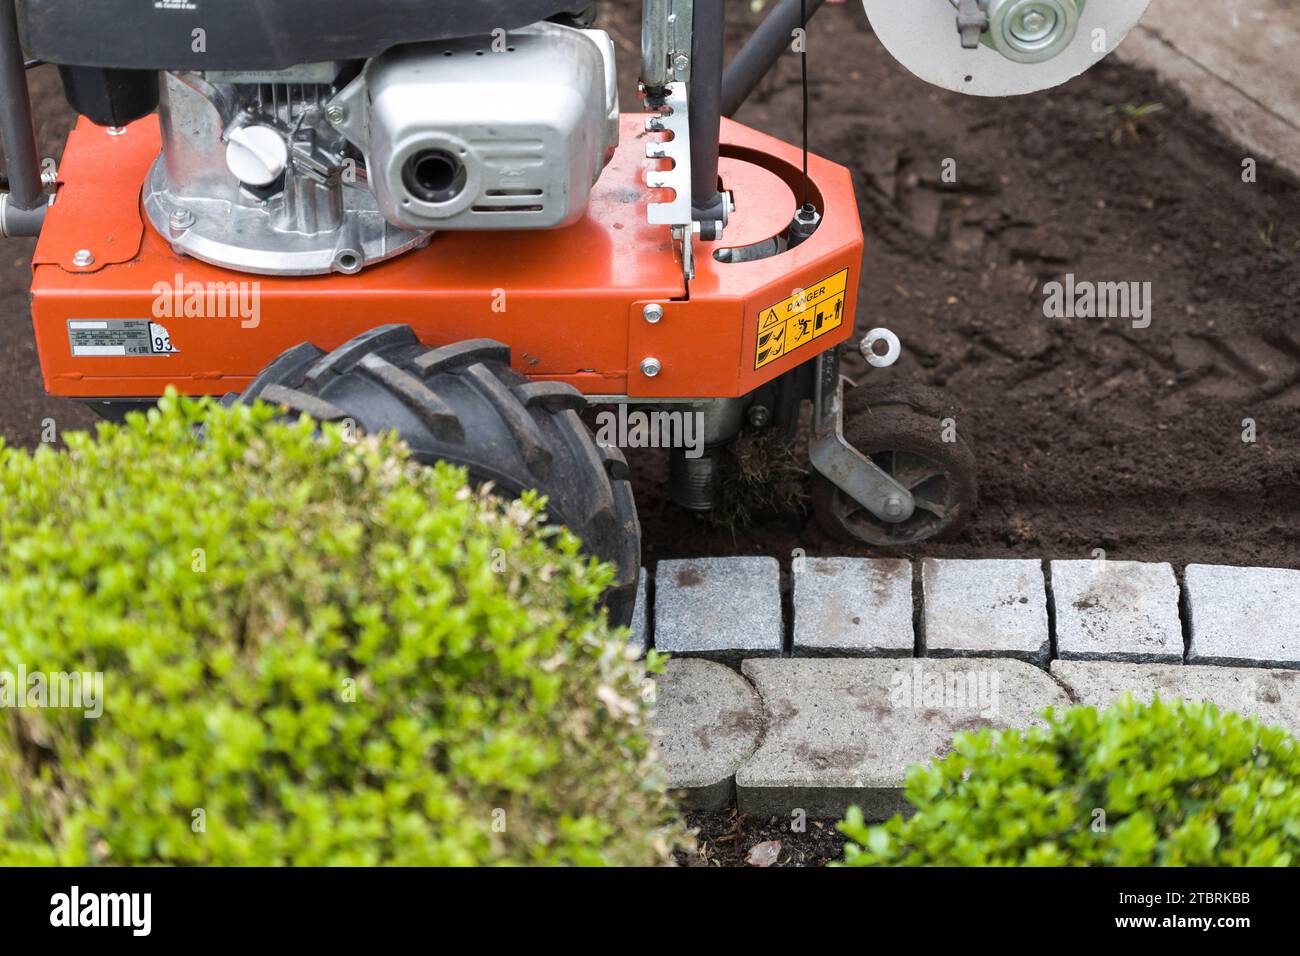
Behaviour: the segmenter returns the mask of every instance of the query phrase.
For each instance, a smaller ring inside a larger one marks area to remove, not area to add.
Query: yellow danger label
[[[841,326],[846,306],[846,286],[848,273],[846,269],[761,311],[758,320],[755,366],[756,370],[792,352],[813,340]]]

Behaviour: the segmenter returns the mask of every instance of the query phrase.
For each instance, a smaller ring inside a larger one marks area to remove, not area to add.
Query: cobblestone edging
[[[1104,706],[1127,693],[1212,701],[1300,733],[1300,570],[1190,565],[1178,576],[1169,564],[1110,561],[955,560],[799,559],[785,572],[770,557],[664,561],[642,582],[635,641],[674,655],[658,681],[656,723],[671,782],[694,808],[715,809],[732,804],[759,815],[838,816],[852,802],[878,820],[900,808],[906,767],[944,753],[953,735],[968,728],[1030,726],[1046,707],[1081,703]]]

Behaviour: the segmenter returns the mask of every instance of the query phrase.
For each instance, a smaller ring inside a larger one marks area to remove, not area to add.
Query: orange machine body
[[[177,254],[143,217],[139,200],[142,181],[160,149],[156,117],[144,119],[115,134],[82,120],[70,136],[59,173],[58,197],[50,209],[33,259],[32,312],[45,386],[52,395],[97,399],[155,397],[171,384],[184,394],[221,394],[240,390],[280,352],[306,340],[326,350],[375,325],[405,322],[428,344],[489,337],[511,345],[515,369],[535,379],[565,381],[588,395],[625,395],[635,399],[733,397],[745,394],[845,339],[852,333],[861,266],[862,234],[849,172],[815,155],[808,159],[811,196],[825,218],[809,240],[776,256],[747,262],[721,263],[711,254],[719,247],[742,247],[782,233],[794,215],[801,179],[800,150],[732,121],[723,120],[720,175],[736,206],[721,243],[695,242],[697,274],[687,283],[669,227],[648,225],[645,207],[663,197],[644,185],[644,173],[663,161],[643,158],[650,134],[641,115],[623,117],[621,144],[596,185],[586,217],[568,228],[539,231],[437,233],[425,247],[350,275],[275,277],[238,273]],[[72,349],[69,323],[94,323],[112,319],[148,319],[171,341],[154,354],[118,355],[110,349]],[[652,302],[663,306],[662,320],[648,323],[642,309]],[[661,371],[652,378],[640,370],[645,357],[658,359]]]

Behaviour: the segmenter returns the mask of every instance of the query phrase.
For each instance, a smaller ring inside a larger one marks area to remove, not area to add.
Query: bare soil
[[[1175,92],[1150,75],[1113,59],[1055,91],[1005,100],[975,100],[926,86],[893,61],[870,33],[859,4],[824,7],[810,25],[812,149],[852,169],[866,238],[858,327],[891,327],[903,340],[903,358],[892,369],[869,369],[856,357],[849,370],[863,380],[924,383],[949,389],[965,408],[958,428],[975,447],[982,493],[980,508],[955,542],[918,546],[914,555],[1088,557],[1099,547],[1111,558],[1300,567],[1300,197],[1295,180],[1261,163],[1254,183],[1242,182],[1244,150],[1223,138]],[[681,513],[668,500],[662,455],[636,455],[636,485],[648,560],[713,554],[868,553],[830,539],[794,507],[742,526]],[[1044,318],[1044,285],[1069,274],[1081,281],[1151,282],[1151,324],[1142,330],[1126,320]],[[792,54],[780,63],[736,118],[793,142],[799,137],[799,64]],[[733,42],[743,39],[755,17],[736,10]],[[957,183],[942,182],[944,160],[956,160]],[[1254,420],[1256,442],[1243,442],[1244,419]],[[1132,119],[1149,103],[1162,108]]]
[[[795,830],[793,820],[777,818],[755,818],[733,809],[714,812],[687,811],[687,824],[696,830],[697,847],[694,853],[677,852],[678,865],[696,867],[702,866],[735,867],[742,866],[785,867],[820,866],[842,857],[846,837],[837,830],[835,821],[809,820],[800,822],[801,830]]]

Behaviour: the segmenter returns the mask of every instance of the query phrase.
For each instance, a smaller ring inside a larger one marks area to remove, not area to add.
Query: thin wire
[[[809,129],[809,93],[807,55],[807,46],[808,42],[807,29],[806,0],[800,0],[801,26],[801,73],[802,95],[802,206],[806,208],[809,202],[808,155]]]

